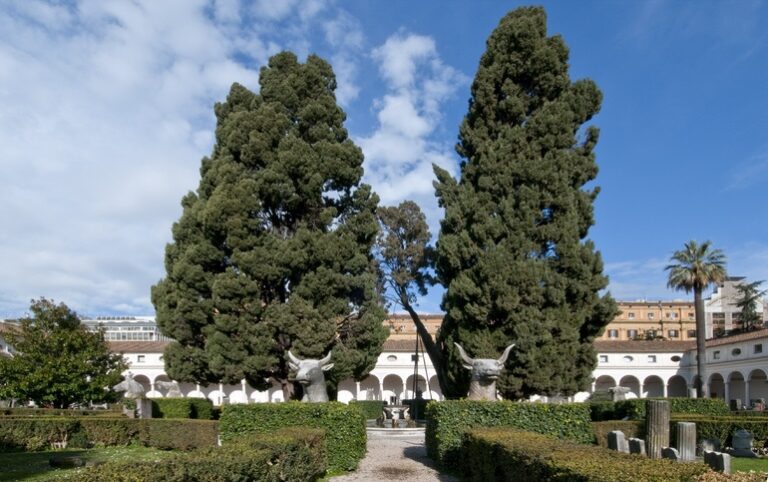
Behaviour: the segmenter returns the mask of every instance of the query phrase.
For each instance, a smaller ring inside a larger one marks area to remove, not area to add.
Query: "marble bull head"
[[[454,343],[458,350],[464,367],[471,370],[471,379],[470,386],[467,398],[471,400],[496,400],[496,382],[512,349],[516,345],[512,344],[507,347],[499,359],[489,359],[471,358],[458,343]]]
[[[289,367],[297,372],[295,377],[295,381],[301,384],[304,390],[304,396],[301,401],[308,402],[328,402],[328,397],[325,381],[324,372],[333,368],[334,364],[330,362],[332,353],[330,351],[323,359],[299,359],[289,351],[287,352]]]

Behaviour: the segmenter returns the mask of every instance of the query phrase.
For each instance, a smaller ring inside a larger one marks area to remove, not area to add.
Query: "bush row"
[[[590,422],[588,405],[579,403],[565,404],[545,404],[507,401],[480,401],[456,400],[454,401],[432,402],[427,405],[426,412],[427,425],[426,430],[426,444],[428,455],[440,465],[450,468],[455,468],[460,456],[462,435],[468,429],[480,427],[494,427],[505,426],[550,435],[583,443],[593,443],[594,433]]]
[[[325,429],[329,469],[336,471],[354,470],[366,452],[366,420],[360,407],[356,404],[348,405],[336,402],[318,403],[284,402],[286,403],[265,403],[241,405],[228,405],[223,408],[220,421],[220,433],[223,441],[231,441],[245,435],[256,434],[273,433],[286,427],[304,426]]]
[[[152,406],[152,418],[180,418],[210,420],[213,419],[213,405],[210,399],[196,398],[160,398],[151,400]]]
[[[470,430],[465,434],[463,446],[462,473],[468,481],[509,481],[522,482],[555,481],[584,482],[687,481],[710,471],[704,464],[681,464],[667,460],[654,460],[644,457],[616,452],[600,447],[570,442],[539,434],[504,428]]]
[[[175,449],[186,450],[217,445],[218,432],[217,421],[170,419],[87,418],[61,417],[59,418],[0,418],[0,451],[11,451],[18,450],[37,451],[51,448],[53,443],[67,441],[67,447],[80,448],[95,446],[127,445],[133,443],[163,449]]]
[[[763,447],[768,441],[768,420],[764,417],[756,417],[750,418],[746,417],[718,416],[692,416],[673,416],[671,424],[671,436],[674,436],[675,426],[675,422],[687,421],[696,423],[697,440],[700,441],[706,439],[718,439],[724,444],[734,432],[739,429],[746,429],[754,435],[754,447]]]
[[[352,405],[357,405],[363,412],[364,416],[367,420],[376,419],[382,416],[383,410],[384,405],[385,407],[385,402],[376,400],[368,400],[356,401],[355,400],[348,402]]]
[[[590,403],[590,414],[593,421],[616,420],[627,418],[637,420],[645,418],[646,400],[665,400],[669,402],[672,414],[721,415],[729,415],[729,410],[724,400],[720,399],[702,399],[680,398],[672,398],[654,398],[636,399],[613,402],[607,402],[603,401]]]
[[[119,482],[153,482],[158,480],[174,482],[277,481],[303,482],[316,480],[326,472],[325,434],[323,430],[304,428],[282,430],[273,434],[246,437],[222,447],[200,449],[163,459],[162,463],[151,461],[110,462],[94,467],[63,473],[58,479],[92,482],[112,481]]]
[[[105,417],[109,418],[122,416],[122,409],[98,410],[87,410],[32,408],[22,408],[6,408],[0,409],[0,418],[5,417]]]

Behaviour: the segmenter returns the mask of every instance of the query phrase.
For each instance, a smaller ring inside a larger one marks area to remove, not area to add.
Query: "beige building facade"
[[[618,341],[657,339],[679,341],[696,340],[696,333],[694,303],[685,301],[618,301],[618,307],[620,312],[606,327],[600,339]]]

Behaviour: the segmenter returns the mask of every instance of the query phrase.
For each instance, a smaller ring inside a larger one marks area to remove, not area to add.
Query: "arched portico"
[[[369,375],[360,383],[360,391],[358,394],[358,400],[382,400],[381,389],[381,383],[377,376]]]
[[[643,382],[642,396],[643,398],[652,397],[666,397],[666,386],[661,378],[655,375],[652,375],[645,378]]]
[[[750,371],[748,382],[748,390],[750,402],[753,400],[756,401],[759,399],[768,400],[768,376],[763,369],[758,368]],[[750,405],[754,405],[751,402]]]
[[[405,386],[405,394],[404,398],[410,399],[416,398],[416,393],[414,393],[414,376],[412,375],[407,378]],[[421,375],[417,375],[415,379],[416,381],[416,392],[420,391],[423,397],[427,390],[427,384],[425,379]]]
[[[711,398],[718,398],[726,400],[726,403],[728,403],[726,392],[726,385],[725,381],[723,377],[720,373],[712,373],[709,378],[708,386],[709,388]]]
[[[748,387],[747,383],[742,373],[738,371],[733,371],[728,376],[725,393],[728,394],[728,402],[730,405],[730,400],[739,400],[741,404],[736,408],[740,408],[747,405]]]
[[[627,398],[640,398],[641,393],[640,384],[639,380],[635,376],[631,375],[627,375],[622,377],[619,383],[620,386],[627,388],[630,390],[626,395]]]
[[[339,383],[337,391],[337,401],[344,403],[349,403],[349,401],[357,399],[357,386],[356,382],[352,379],[346,379]]]
[[[425,397],[434,400],[442,400],[443,396],[441,391],[437,375],[433,375],[429,381],[429,394],[425,393]]]
[[[390,374],[383,379],[383,399],[388,402],[390,402],[396,398],[401,400],[403,398],[404,388],[403,380],[398,375]]]
[[[602,375],[597,378],[594,384],[594,391],[606,391],[613,387],[617,386],[616,380],[612,377],[608,375]]]
[[[667,397],[687,397],[688,395],[687,389],[688,385],[686,379],[681,375],[674,375],[668,380],[667,385]]]

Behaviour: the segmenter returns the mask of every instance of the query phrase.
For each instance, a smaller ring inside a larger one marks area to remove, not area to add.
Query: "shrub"
[[[79,471],[76,475],[76,480],[84,482],[100,482],[106,480],[118,482],[146,482],[159,480],[177,482],[219,482],[240,480],[259,481],[284,481],[299,482],[316,480],[326,471],[325,460],[324,431],[315,429],[303,428],[301,430],[283,431],[274,434],[244,437],[237,442],[220,447],[196,450],[164,459],[161,464],[151,461],[111,462]]]
[[[111,446],[126,445],[138,442],[141,429],[140,419],[117,418],[115,419],[79,419],[80,430],[84,435],[89,444],[101,447]]]
[[[667,460],[654,460],[642,456],[625,454],[600,447],[560,440],[544,435],[504,428],[470,430],[464,435],[462,471],[468,481],[514,481],[525,482],[532,481],[607,482],[632,482],[640,480],[648,482],[686,481],[710,471],[704,464],[681,464]]]
[[[589,401],[590,415],[592,422],[611,420],[615,420],[619,419],[615,415],[615,407],[613,401]]]
[[[218,442],[218,422],[207,420],[159,419],[143,419],[141,423],[141,443],[146,446],[167,450],[186,450],[216,446]]]
[[[749,431],[754,435],[754,447],[762,447],[768,440],[768,419],[759,416],[754,418],[725,416],[726,417],[712,416],[674,416],[671,421],[671,436],[674,437],[675,426],[676,422],[688,421],[696,423],[697,440],[700,441],[706,439],[719,439],[723,444],[737,429],[745,429]]]
[[[87,410],[32,408],[20,407],[22,408],[6,408],[0,409],[0,418],[5,417],[11,417],[15,418],[26,417],[117,417],[122,416],[122,409],[98,410]]]
[[[61,442],[68,439],[70,435],[78,431],[79,425],[78,420],[72,417],[50,418],[30,417],[28,418],[6,418],[0,419],[0,450],[6,451],[21,450],[33,451],[50,449],[53,442]]]
[[[667,400],[670,404],[670,411],[674,414],[711,415],[715,416],[722,415],[729,415],[729,410],[723,399],[705,399],[677,398],[668,398],[636,399],[614,402],[615,408],[614,419],[622,419],[626,417],[630,419],[636,420],[645,418],[645,409],[647,400]]]
[[[428,455],[442,466],[453,468],[459,457],[462,433],[471,428],[504,426],[546,434],[583,443],[593,443],[594,433],[590,422],[588,405],[579,403],[567,404],[545,404],[505,401],[479,401],[459,400],[455,401],[432,402],[427,405],[426,414],[427,423],[426,432],[426,443]]]
[[[383,408],[386,402],[377,400],[370,400],[356,401],[354,400],[349,402],[351,405],[355,405],[360,407],[364,415],[367,420],[376,419],[380,418],[383,412]]]
[[[608,420],[610,421],[592,422],[592,426],[595,434],[595,443],[602,447],[607,447],[607,434],[612,431],[619,430],[623,432],[627,438],[645,438],[645,423],[641,421]]]
[[[181,418],[209,420],[213,419],[213,406],[211,400],[200,398],[160,398],[151,400],[152,406],[152,418]]]
[[[356,468],[360,459],[364,456],[366,449],[365,417],[360,407],[355,404],[347,405],[338,402],[316,403],[286,402],[277,404],[267,403],[240,405],[228,405],[223,408],[220,421],[220,433],[223,441],[229,441],[248,434],[272,433],[284,428],[302,426],[325,429],[329,470],[352,470]]]

